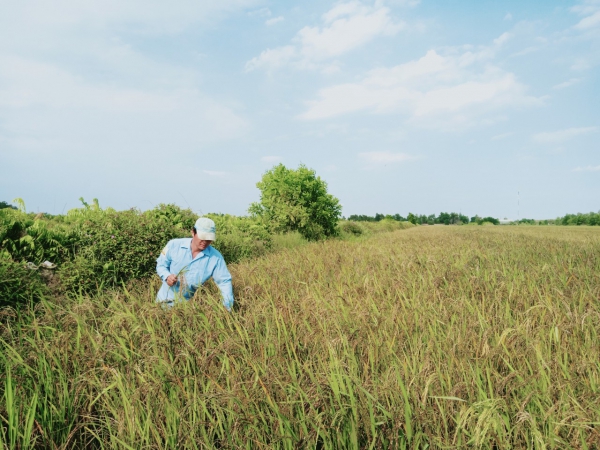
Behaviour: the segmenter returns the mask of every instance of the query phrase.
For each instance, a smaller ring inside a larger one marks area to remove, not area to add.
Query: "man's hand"
[[[169,275],[165,281],[166,281],[167,285],[171,287],[176,284],[177,280],[177,276],[173,274]]]

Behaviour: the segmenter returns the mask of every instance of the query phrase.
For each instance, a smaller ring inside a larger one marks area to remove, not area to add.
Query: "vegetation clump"
[[[556,219],[555,223],[562,225],[585,225],[596,226],[600,225],[600,212],[592,212],[585,214],[580,213],[574,214],[567,214],[564,216]]]
[[[245,258],[262,256],[273,248],[273,237],[266,224],[248,217],[241,217],[224,214],[208,214],[207,216],[214,220],[216,225],[218,238],[212,245],[221,252],[227,262],[232,263],[238,262]]]
[[[481,224],[484,220],[496,224],[500,224],[497,219],[489,217],[482,219],[478,216],[475,216],[470,219],[466,216],[460,213],[450,212],[452,213],[442,212],[438,215],[433,214],[429,215],[422,215],[410,213],[405,217],[401,216],[400,214],[386,215],[379,213],[375,214],[375,216],[359,215],[352,215],[348,217],[348,220],[362,222],[378,222],[384,220],[393,220],[401,222],[406,221],[414,224],[425,225],[423,224],[432,225],[438,224],[449,225],[456,225],[474,223]]]
[[[48,292],[45,282],[37,271],[27,267],[25,263],[12,261],[12,259],[0,256],[0,307],[15,307],[19,305],[28,305],[39,300],[45,296]]]
[[[36,293],[44,285],[34,270],[24,271],[20,269],[29,263],[35,267],[47,260],[57,265],[56,276],[53,280],[55,290],[64,291],[92,293],[126,284],[131,281],[153,276],[155,272],[156,259],[160,251],[170,239],[190,236],[191,229],[198,216],[190,210],[173,205],[160,204],[156,208],[143,212],[136,210],[117,211],[111,208],[102,209],[96,199],[90,204],[81,199],[82,207],[72,209],[65,215],[32,214],[26,213],[24,202],[19,199],[19,208],[0,208],[0,258],[4,265],[0,277],[3,288],[0,301],[15,306],[21,304],[27,299],[40,297]],[[272,248],[272,238],[265,224],[253,219],[219,215],[211,215],[219,227],[218,239],[213,245],[223,253],[229,262],[235,262],[250,256],[258,256]]]
[[[338,199],[327,192],[327,183],[316,175],[315,171],[301,164],[296,170],[287,168],[283,164],[279,164],[265,173],[257,185],[261,193],[260,201],[251,205],[249,210],[255,217],[259,217],[276,232],[284,232],[297,231],[305,238],[309,240],[317,240],[337,235],[338,231],[337,226],[338,221],[341,216],[341,206]]]

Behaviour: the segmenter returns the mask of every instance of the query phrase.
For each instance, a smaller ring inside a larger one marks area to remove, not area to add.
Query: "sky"
[[[0,202],[22,197],[29,211],[59,214],[97,197],[102,207],[149,209],[161,203],[174,203],[201,213],[216,212],[244,215],[250,203],[260,199],[256,184],[265,172],[280,162],[292,169],[302,164],[315,170],[343,205],[343,214],[436,214],[443,211],[511,219],[525,218],[546,219],[570,213],[600,211],[600,0],[505,0],[406,0],[346,1],[180,0],[174,1],[0,0]]]

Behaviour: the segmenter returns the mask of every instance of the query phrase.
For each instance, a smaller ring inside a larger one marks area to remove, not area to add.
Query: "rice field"
[[[432,449],[455,448],[512,449],[600,449],[600,229],[591,227],[475,227],[425,226],[349,240],[301,245],[231,266],[237,305],[232,314],[222,308],[216,287],[208,285],[190,302],[165,311],[153,302],[158,280],[133,283],[123,289],[94,296],[49,299],[26,311],[2,310],[0,328],[0,448],[249,449]]]

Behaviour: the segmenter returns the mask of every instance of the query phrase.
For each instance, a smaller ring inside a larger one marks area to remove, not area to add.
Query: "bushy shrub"
[[[159,204],[156,208],[144,212],[143,215],[148,218],[157,220],[168,226],[173,226],[181,230],[190,231],[198,217],[194,212],[189,209],[182,209],[176,205],[172,204]]]
[[[500,224],[499,219],[498,219],[491,217],[488,216],[481,219],[479,223],[483,225],[483,224],[487,224],[498,225]]]
[[[130,280],[152,275],[155,271],[156,259],[160,251],[171,239],[191,236],[191,230],[198,216],[191,211],[171,204],[161,204],[156,208],[142,213],[134,209],[118,212],[110,208],[102,210],[95,198],[91,205],[81,199],[83,207],[73,209],[63,216],[37,216],[13,209],[0,209],[0,257],[13,261],[39,263],[47,259],[59,265],[58,277],[65,288],[76,291],[91,292],[103,287],[113,287]],[[216,222],[218,238],[214,245],[224,256],[227,262],[235,262],[250,256],[259,256],[272,249],[272,238],[265,223],[250,218],[225,215],[209,215]]]
[[[45,260],[50,260],[56,264],[71,257],[73,244],[78,240],[73,229],[58,222],[48,220],[42,215],[34,215],[11,209],[0,209],[0,252],[10,256],[14,261],[28,261],[38,264]]]
[[[354,221],[341,221],[339,224],[339,228],[341,232],[347,234],[355,236],[359,236],[363,234],[364,230],[362,226],[358,223]]]
[[[45,285],[38,272],[27,268],[25,263],[17,262],[5,257],[0,257],[0,307],[4,307],[8,306],[15,307],[38,300],[45,294],[47,290]]]
[[[154,215],[142,213],[136,210],[117,212],[106,212],[86,215],[85,219],[77,224],[76,228],[79,238],[74,258],[62,264],[59,270],[60,279],[68,289],[89,292],[104,286],[114,286],[132,279],[144,277],[154,273],[157,258],[160,251],[170,239],[189,236],[192,228],[185,230]]]
[[[208,217],[215,221],[217,236],[217,240],[211,245],[221,252],[226,262],[231,263],[236,262],[244,258],[252,256],[259,256],[265,253],[271,249],[273,244],[272,237],[266,225],[259,220],[246,217],[239,217],[230,215],[216,214],[209,214]]]
[[[327,192],[327,183],[316,175],[315,171],[301,164],[296,170],[287,168],[283,164],[279,164],[264,174],[257,186],[261,192],[260,202],[251,204],[249,211],[253,215],[261,218],[276,232],[299,231],[307,240],[317,240],[338,235],[337,223],[341,215],[341,206],[338,199]]]

